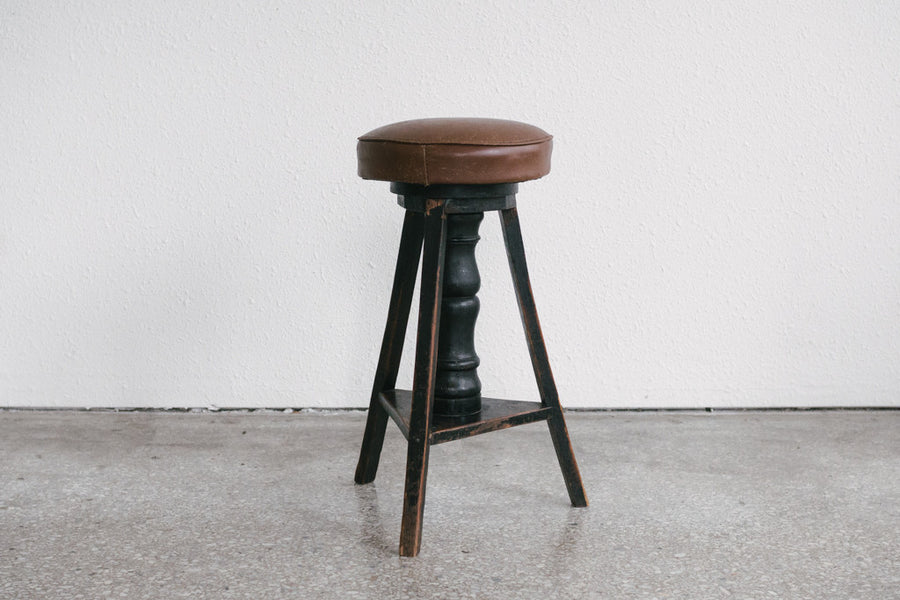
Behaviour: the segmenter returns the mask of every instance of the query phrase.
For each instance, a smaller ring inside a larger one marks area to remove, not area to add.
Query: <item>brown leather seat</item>
[[[513,183],[536,179],[549,173],[553,137],[541,129],[524,123],[506,120],[478,118],[436,118],[405,121],[381,127],[359,137],[357,148],[359,177],[366,179],[426,185],[441,184],[484,184]]]

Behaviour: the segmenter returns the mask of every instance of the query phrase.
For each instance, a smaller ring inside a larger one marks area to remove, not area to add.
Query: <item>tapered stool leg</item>
[[[388,416],[379,399],[379,394],[395,387],[413,295],[423,238],[423,215],[407,210],[403,226],[387,320],[369,406],[366,426],[355,476],[356,483],[363,484],[373,481],[376,475]]]
[[[525,330],[529,352],[538,386],[542,404],[551,409],[548,421],[550,433],[572,505],[578,507],[584,507],[588,504],[563,415],[551,369],[537,314],[529,278],[517,210],[513,207],[501,211],[501,218],[504,240],[522,322]]]
[[[419,554],[430,444],[430,435],[434,395],[440,313],[443,284],[446,241],[446,219],[442,201],[425,213],[425,225],[419,314],[409,430],[405,488],[399,552],[401,556],[413,557]]]

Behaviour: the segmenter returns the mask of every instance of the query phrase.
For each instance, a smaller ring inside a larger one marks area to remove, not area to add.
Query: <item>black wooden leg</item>
[[[407,210],[403,227],[387,321],[371,396],[366,426],[355,476],[356,483],[363,484],[373,481],[376,475],[388,417],[378,398],[380,393],[395,387],[416,279],[423,238],[423,215]]]
[[[443,203],[439,202],[426,212],[422,266],[420,302],[409,431],[405,489],[399,551],[401,556],[417,556],[420,547],[430,441],[430,434],[435,383],[438,337],[443,280],[444,259],[446,244],[446,220]]]
[[[504,239],[510,267],[533,368],[537,382],[542,403],[551,409],[548,421],[551,436],[572,505],[578,507],[584,507],[588,504],[563,415],[551,369],[537,314],[527,269],[523,244],[517,211],[515,207],[500,211]]]

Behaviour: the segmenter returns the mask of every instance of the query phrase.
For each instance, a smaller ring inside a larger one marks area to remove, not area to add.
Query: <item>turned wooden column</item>
[[[467,214],[447,214],[447,241],[438,343],[438,350],[434,399],[434,413],[439,416],[462,417],[478,414],[481,409],[481,382],[476,371],[480,363],[474,347],[474,331],[480,305],[477,295],[481,282],[475,256],[475,246],[480,239],[478,231],[484,213],[478,212]]]

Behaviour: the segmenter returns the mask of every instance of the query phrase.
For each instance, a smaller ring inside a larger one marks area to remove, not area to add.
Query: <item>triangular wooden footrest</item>
[[[548,419],[550,409],[541,405],[541,403],[487,398],[482,398],[482,409],[480,413],[469,418],[449,418],[433,415],[429,443],[436,444],[461,439],[479,434]],[[405,437],[409,440],[409,419],[412,401],[412,391],[395,389],[378,394],[381,404],[396,423]]]

